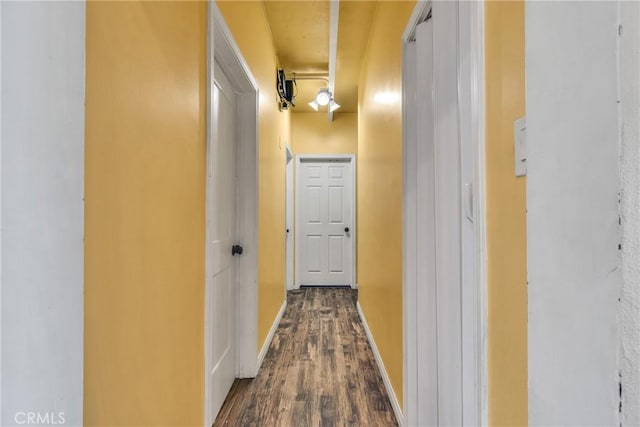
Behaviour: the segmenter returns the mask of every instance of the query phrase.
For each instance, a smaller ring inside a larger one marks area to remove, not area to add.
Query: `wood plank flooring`
[[[357,291],[346,288],[305,288],[287,293],[288,305],[262,366],[255,379],[236,380],[213,426],[377,426],[397,426],[396,420],[381,377],[356,309]]]

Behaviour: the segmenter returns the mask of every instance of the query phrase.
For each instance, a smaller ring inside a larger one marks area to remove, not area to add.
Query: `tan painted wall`
[[[261,348],[280,308],[285,297],[285,145],[290,139],[290,112],[279,112],[276,101],[275,86],[277,63],[276,53],[262,2],[256,1],[218,1],[217,3],[242,53],[258,83],[260,92],[259,117],[259,232],[258,240],[259,248],[259,325],[258,348]]]
[[[380,2],[371,30],[369,44],[359,83],[358,167],[357,213],[358,229],[357,247],[359,299],[398,399],[402,403],[403,348],[402,335],[402,124],[400,97],[392,105],[380,105],[374,101],[374,96],[380,92],[401,93],[401,72],[402,68],[401,35],[416,2],[410,1]]]
[[[291,116],[291,147],[294,154],[356,154],[358,146],[358,120],[357,113],[334,113],[334,122],[328,122],[326,112],[321,113],[296,113]]]
[[[489,425],[518,426],[527,424],[527,308],[526,267],[526,178],[515,178],[514,166],[513,121],[525,114],[525,78],[524,1],[494,2],[485,2],[486,53],[486,153],[488,284],[488,325]]]
[[[205,208],[206,4],[193,2],[127,2],[87,2],[86,81],[85,226],[84,421],[86,425],[114,426],[173,425],[201,425],[203,418],[203,354]]]

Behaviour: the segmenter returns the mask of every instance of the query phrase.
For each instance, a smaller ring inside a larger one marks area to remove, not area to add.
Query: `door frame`
[[[258,135],[259,87],[214,0],[207,0],[207,92],[206,219],[205,269],[204,364],[204,407],[203,422],[205,427],[210,427],[211,417],[216,415],[210,413],[208,375],[212,368],[208,366],[210,354],[212,350],[211,327],[215,314],[208,302],[208,292],[213,282],[214,261],[212,256],[211,231],[212,218],[215,213],[211,191],[211,172],[210,146],[215,135],[212,131],[214,116],[212,105],[214,85],[214,60],[218,63],[237,93],[238,110],[236,120],[243,125],[237,127],[237,150],[238,170],[243,172],[238,177],[237,217],[236,232],[245,252],[237,259],[235,293],[236,332],[235,336],[236,348],[235,375],[239,378],[255,377],[258,369],[258,237]]]
[[[0,214],[0,319],[2,319],[2,272],[2,215]],[[0,119],[0,213],[2,212],[2,136],[2,120]],[[2,43],[0,43],[0,117],[2,117]],[[2,355],[4,354],[2,350],[2,329],[0,326],[0,378],[2,378]],[[2,418],[2,382],[0,379],[0,421]],[[2,32],[2,3],[0,0],[0,35]],[[84,383],[84,372],[82,372],[82,378]],[[84,146],[84,137],[83,139],[83,148]],[[84,346],[84,337],[83,339],[83,348]],[[84,309],[84,302],[83,304],[83,311]]]
[[[301,163],[304,161],[348,161],[351,165],[352,191],[351,204],[352,208],[351,219],[351,233],[352,255],[351,288],[356,290],[356,255],[356,236],[357,230],[356,217],[356,158],[355,154],[337,154],[333,155],[311,154],[299,154],[295,156],[294,186],[296,190],[294,194],[294,226],[295,230],[299,230],[299,199],[298,195],[299,187],[298,183],[300,178]],[[297,254],[297,251],[300,246],[299,237],[299,233],[295,233],[294,238],[294,256],[295,260],[294,265],[294,285],[295,289],[299,289],[301,285],[299,275],[300,270],[298,264],[300,258]]]
[[[476,310],[472,315],[462,316],[462,327],[472,331],[475,365],[469,366],[463,365],[463,384],[475,384],[473,391],[463,389],[459,402],[453,402],[462,409],[461,419],[465,425],[488,425],[487,374],[486,237],[485,141],[484,2],[459,2],[458,17],[464,16],[460,21],[469,22],[470,28],[465,32],[471,39],[464,42],[470,45],[471,56],[469,62],[470,92],[460,85],[461,76],[458,70],[459,102],[468,102],[471,106],[471,116],[466,120],[461,119],[460,126],[469,129],[472,139],[474,162],[473,196],[474,230],[476,244],[475,259],[476,270],[474,283],[462,283],[462,299],[470,300]],[[420,379],[418,367],[425,361],[436,360],[438,348],[433,348],[430,355],[418,354],[418,341],[424,326],[418,325],[417,320],[419,312],[417,300],[418,286],[415,271],[420,261],[419,254],[429,256],[428,242],[408,238],[416,235],[418,213],[427,209],[424,202],[420,203],[414,192],[407,193],[408,183],[416,182],[416,169],[407,160],[417,155],[418,142],[416,137],[417,121],[408,113],[416,108],[415,94],[417,89],[417,76],[408,70],[416,64],[415,50],[409,48],[418,24],[425,20],[434,2],[430,0],[417,3],[404,31],[402,39],[403,51],[403,248],[403,331],[403,389],[404,403],[402,423],[406,425],[418,425],[418,406],[438,407],[438,397],[437,388],[425,383],[425,378]],[[438,335],[450,333],[447,325],[437,324],[435,328]],[[452,365],[442,364],[438,369],[448,368]],[[474,396],[471,402],[462,397]],[[459,43],[462,32],[458,29]],[[437,269],[437,257],[434,261]]]
[[[289,232],[285,234],[285,255],[286,259],[285,263],[286,291],[294,289],[295,275],[295,268],[294,264],[295,256],[295,211],[294,207],[295,195],[295,158],[292,150],[289,144],[285,144],[286,149],[285,164],[285,227],[288,227]]]

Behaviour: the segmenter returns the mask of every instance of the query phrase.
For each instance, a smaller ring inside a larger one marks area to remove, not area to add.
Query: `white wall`
[[[2,425],[14,425],[17,412],[36,412],[52,421],[61,421],[59,411],[67,425],[82,425],[83,367],[83,228],[85,9],[84,2],[2,2],[1,30],[2,48],[2,151],[1,155],[2,235],[2,320]],[[24,421],[20,414],[17,421]]]
[[[620,365],[622,389],[622,426],[640,426],[640,2],[620,2],[620,22],[621,26],[619,63],[620,71],[621,157],[621,176],[622,190],[621,197],[622,239],[622,269],[623,285],[619,309],[620,335]]]
[[[527,2],[525,15],[526,43],[528,176],[527,181],[528,238],[529,368],[529,425],[618,425],[617,321],[616,316],[621,283],[619,264],[618,192],[619,186],[618,151],[617,52],[618,5],[614,2]]]

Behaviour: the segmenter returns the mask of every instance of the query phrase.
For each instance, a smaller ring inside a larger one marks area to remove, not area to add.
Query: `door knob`
[[[350,230],[350,228],[349,227],[345,227],[344,230],[347,234]]]
[[[291,230],[287,228],[286,231],[286,233],[289,233],[290,231]]]
[[[232,248],[232,252],[231,250],[232,256],[238,255],[241,255],[243,252],[243,247],[239,245],[233,245]]]

